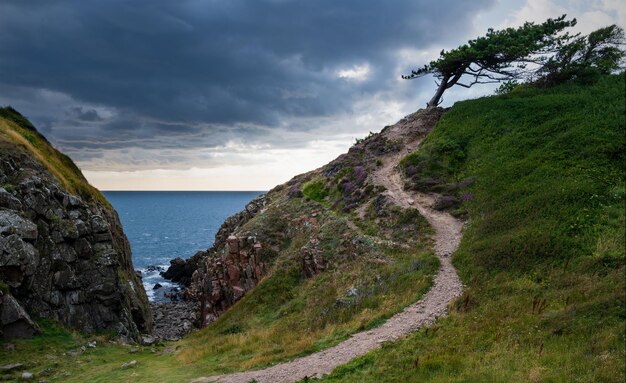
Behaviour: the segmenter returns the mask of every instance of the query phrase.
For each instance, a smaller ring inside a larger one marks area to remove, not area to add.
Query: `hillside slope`
[[[508,95],[459,102],[444,116],[420,149],[403,160],[407,187],[419,190],[436,190],[447,195],[453,209],[469,218],[468,227],[454,261],[467,287],[449,317],[437,323],[434,327],[358,359],[336,370],[325,382],[623,382],[625,357],[624,343],[625,299],[625,163],[624,76],[608,76],[592,86],[567,85],[549,89],[521,89]],[[454,186],[468,177],[476,181],[467,189],[460,191]]]
[[[151,330],[151,317],[145,292],[133,269],[129,243],[124,234],[116,213],[101,194],[87,182],[80,171],[70,159],[52,147],[23,116],[11,108],[0,108],[0,273],[2,322],[0,328],[5,337],[17,337],[30,335],[24,326],[30,316],[55,320],[79,330],[91,333],[106,330],[134,339]],[[28,315],[12,313],[5,311],[17,304],[23,307]]]

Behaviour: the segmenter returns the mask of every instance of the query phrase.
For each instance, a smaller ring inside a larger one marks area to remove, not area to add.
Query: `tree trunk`
[[[439,105],[440,101],[441,98],[444,92],[448,87],[448,82],[449,76],[444,76],[446,77],[443,77],[435,94],[427,104],[427,107],[435,107]]]

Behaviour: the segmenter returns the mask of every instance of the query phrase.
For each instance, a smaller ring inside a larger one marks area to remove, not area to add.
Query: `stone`
[[[149,272],[160,272],[164,271],[164,268],[161,266],[154,265],[150,265],[146,267],[146,271]]]
[[[153,286],[153,290],[156,290],[162,288],[162,285],[158,283],[157,283]]]
[[[9,294],[4,294],[0,299],[0,328],[3,334],[3,337],[8,339],[19,338],[28,338],[39,332],[39,328],[31,319],[27,313],[13,296]]]
[[[242,288],[238,286],[234,286],[233,289],[233,299],[236,301],[240,299],[245,294],[245,290]]]
[[[96,341],[90,341],[87,343],[87,347],[92,348],[96,348],[97,344]]]
[[[66,196],[65,194],[63,201],[63,205],[67,207],[77,207],[82,205],[82,201],[80,197],[68,194]]]
[[[35,377],[34,376],[32,373],[28,372],[23,372],[21,375],[21,379],[24,380],[31,380]]]
[[[227,240],[230,255],[231,254],[237,254],[239,251],[239,240],[236,236],[230,235]]]
[[[27,240],[35,240],[37,237],[37,226],[32,222],[24,218],[12,211],[0,210],[0,235],[5,235],[16,234],[21,238]]]
[[[89,259],[93,254],[93,249],[90,243],[87,239],[83,238],[79,238],[76,242],[75,241],[74,248],[78,257],[84,259]]]
[[[67,220],[62,220],[59,225],[60,225],[60,233],[63,238],[71,239],[75,239],[79,238],[79,232],[77,227],[76,226],[75,222],[69,219],[65,219]]]
[[[4,188],[0,187],[0,208],[3,208],[13,210],[19,210],[22,208],[22,204],[19,199],[15,198],[12,194],[5,190]]]
[[[95,215],[91,217],[91,226],[92,230],[96,233],[102,233],[106,232],[110,229],[110,225],[107,221],[107,220],[102,217],[98,215]]]
[[[302,273],[305,278],[310,278],[326,270],[327,266],[327,262],[324,258],[321,250],[317,248],[317,241],[313,241],[308,244],[300,249],[300,264]]]
[[[11,363],[13,364],[9,364],[2,366],[0,366],[0,372],[6,373],[11,371],[16,370],[23,368],[23,364],[21,363]]]
[[[82,237],[90,233],[90,229],[84,221],[80,219],[75,219],[74,222],[78,235]]]
[[[170,260],[170,267],[166,271],[161,273],[161,276],[166,279],[179,283],[186,285],[190,283],[191,279],[192,269],[192,265],[189,265],[186,261],[179,257]]]
[[[38,252],[32,244],[24,241],[20,238],[18,234],[13,234],[6,237],[0,237],[0,253],[5,253],[0,260],[0,267],[13,266],[19,267],[20,270],[25,274],[31,275],[36,269],[38,262]]]
[[[137,363],[137,361],[135,360],[130,360],[132,361],[123,364],[122,367],[123,368],[132,368],[136,367]]]
[[[156,341],[156,340],[154,337],[146,335],[143,335],[141,339],[141,344],[144,346],[149,346],[153,345]]]

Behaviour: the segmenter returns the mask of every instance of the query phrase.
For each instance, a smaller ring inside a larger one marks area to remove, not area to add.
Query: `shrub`
[[[324,180],[313,180],[306,183],[303,187],[303,193],[305,197],[311,200],[315,201],[320,202],[326,198],[328,194],[328,188],[327,190]]]

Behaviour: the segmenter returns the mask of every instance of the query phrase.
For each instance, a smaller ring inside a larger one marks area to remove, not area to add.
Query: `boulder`
[[[160,275],[164,278],[173,282],[180,283],[184,285],[189,285],[193,271],[193,266],[186,261],[179,257],[170,260],[170,266],[165,272],[161,272]]]
[[[4,337],[8,339],[17,338],[28,338],[39,332],[37,325],[33,322],[27,313],[13,296],[9,294],[4,294],[0,299],[0,329]]]

